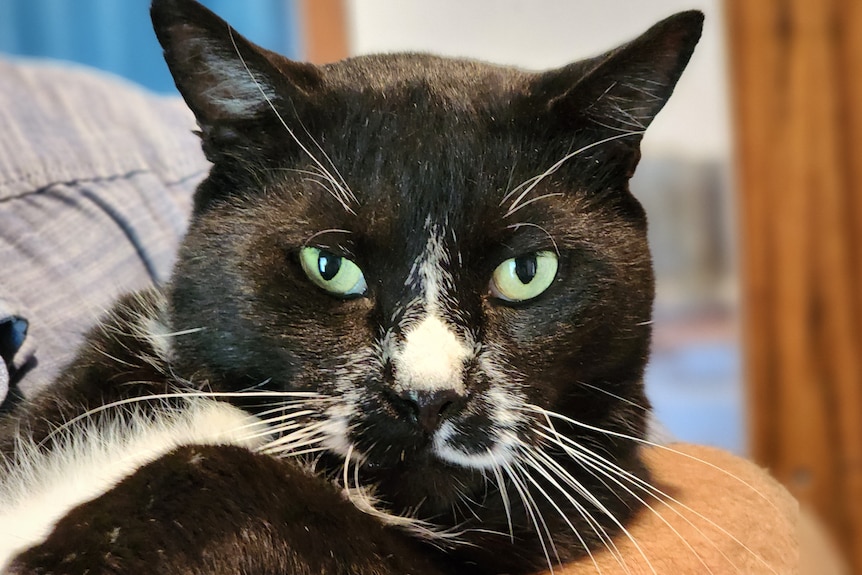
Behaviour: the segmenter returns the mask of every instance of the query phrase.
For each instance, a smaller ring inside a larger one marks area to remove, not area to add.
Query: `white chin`
[[[475,453],[467,452],[451,446],[448,439],[455,435],[454,426],[447,421],[437,432],[434,436],[432,444],[432,452],[439,458],[445,462],[464,468],[482,470],[492,470],[508,464],[515,459],[515,442],[496,438],[491,448],[483,452]]]

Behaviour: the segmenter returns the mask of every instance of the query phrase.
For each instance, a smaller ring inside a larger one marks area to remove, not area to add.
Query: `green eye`
[[[348,259],[317,248],[305,247],[300,250],[300,259],[303,270],[312,282],[329,293],[340,296],[355,296],[364,294],[368,288],[362,271],[355,263]]]
[[[494,270],[490,284],[491,293],[496,297],[509,302],[522,302],[536,297],[548,289],[556,275],[558,267],[558,258],[553,252],[541,251],[509,259],[503,262]]]

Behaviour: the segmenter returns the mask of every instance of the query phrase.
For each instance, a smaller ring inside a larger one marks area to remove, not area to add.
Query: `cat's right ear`
[[[311,92],[320,84],[320,73],[314,65],[295,62],[255,45],[240,35],[222,19],[193,0],[152,0],[151,15],[156,35],[164,50],[164,56],[178,89],[199,122],[208,156],[212,154],[212,146],[218,147],[219,140],[239,138],[244,123],[257,121],[277,113],[276,110],[286,110],[293,114],[300,113]]]
[[[631,141],[637,141],[667,101],[688,62],[701,35],[704,15],[696,10],[676,14],[658,23],[637,38],[596,58],[585,60],[542,74],[533,88],[538,99],[545,102],[546,112],[551,114],[555,124],[565,130],[587,127],[604,136],[632,134]]]

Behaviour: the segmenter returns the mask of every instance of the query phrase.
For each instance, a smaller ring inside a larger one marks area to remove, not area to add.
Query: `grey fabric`
[[[21,387],[27,393],[53,379],[72,355],[83,335],[118,295],[167,279],[191,206],[191,193],[209,168],[194,134],[194,119],[181,100],[153,95],[124,81],[88,70],[62,66],[0,60],[0,300],[7,302],[0,309],[0,319],[14,308],[30,322],[24,354],[34,354],[38,365],[27,372]]]

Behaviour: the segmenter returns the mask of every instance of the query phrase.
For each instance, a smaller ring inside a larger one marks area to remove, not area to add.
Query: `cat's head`
[[[398,471],[401,504],[449,506],[445,477],[545,464],[541,451],[556,430],[591,449],[610,451],[622,466],[637,467],[637,445],[612,434],[643,437],[647,405],[641,383],[649,348],[653,283],[644,212],[628,190],[643,132],[668,99],[699,37],[702,15],[685,12],[659,23],[637,39],[606,54],[543,73],[417,54],[364,56],[321,67],[293,62],[251,44],[211,13],[191,1],[156,0],[153,11],[154,26],[179,89],[196,116],[212,172],[197,192],[193,219],[172,280],[170,315],[174,330],[201,330],[175,339],[176,368],[184,376],[219,389],[251,388],[318,392],[328,399],[306,403],[317,426],[304,439],[368,470]]]

